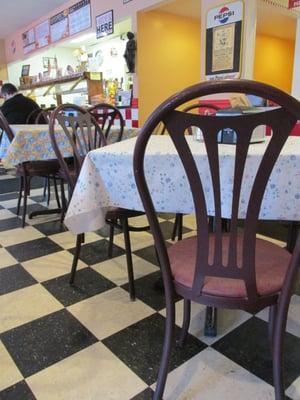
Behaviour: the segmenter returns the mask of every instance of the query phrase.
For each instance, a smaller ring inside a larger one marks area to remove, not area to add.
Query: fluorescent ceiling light
[[[95,38],[96,40],[96,36],[95,32],[93,32],[83,35],[71,40],[70,42],[71,44],[76,43],[80,43],[92,38]]]

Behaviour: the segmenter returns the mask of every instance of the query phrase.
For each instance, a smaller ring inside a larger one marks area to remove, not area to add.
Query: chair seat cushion
[[[286,250],[268,241],[256,238],[256,276],[257,290],[259,295],[269,295],[274,294],[281,290],[291,256]],[[197,237],[191,237],[178,242],[172,246],[168,248],[171,268],[174,280],[175,281],[187,287],[192,287],[194,277],[196,257],[197,241]],[[246,297],[246,290],[244,280],[219,277],[214,277],[206,276],[202,292],[204,294],[226,297]],[[227,261],[228,255],[229,234],[223,234],[223,260]],[[241,267],[242,245],[242,235],[238,235],[238,239],[237,264]],[[211,234],[209,240],[209,261],[211,262],[213,255],[215,236]]]

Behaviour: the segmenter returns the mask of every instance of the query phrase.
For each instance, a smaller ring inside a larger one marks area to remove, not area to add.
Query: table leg
[[[213,337],[217,336],[217,308],[208,306],[206,308],[205,322],[204,335],[208,337]]]

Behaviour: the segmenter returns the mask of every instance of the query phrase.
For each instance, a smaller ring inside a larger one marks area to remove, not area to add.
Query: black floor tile
[[[22,221],[20,218],[16,217],[11,217],[13,218],[3,219],[0,222],[0,232],[17,228],[21,228],[22,226]],[[25,226],[27,225],[26,223]]]
[[[47,210],[48,208],[38,203],[33,203],[35,204],[28,204],[26,208],[26,212],[28,216],[31,212],[42,211]],[[15,206],[8,209],[13,213],[17,214],[17,207]],[[22,216],[23,210],[23,201],[22,199],[19,215]],[[17,201],[16,204],[17,206]],[[35,218],[37,218],[36,216]]]
[[[154,245],[152,245],[135,251],[133,253],[147,261],[157,266],[159,266],[159,265],[155,249]],[[166,246],[168,247],[172,245],[166,241]]]
[[[36,400],[36,397],[35,397],[25,381],[23,380],[12,386],[0,392],[0,400]]]
[[[35,284],[37,282],[20,264],[15,265],[0,269],[0,295],[1,295]]]
[[[159,218],[166,220],[175,220],[175,214],[173,213],[159,213],[157,214]]]
[[[88,265],[92,265],[104,261],[108,259],[108,242],[106,239],[104,239],[90,243],[82,245],[80,253],[80,259]],[[125,250],[115,245],[114,244],[112,257],[116,257],[125,254]],[[74,256],[75,248],[69,250]]]
[[[174,227],[174,223],[170,221],[165,221],[160,223],[160,228],[161,228],[164,239],[167,240],[172,238],[173,229]],[[192,231],[188,228],[183,226],[182,233],[184,234]]]
[[[35,229],[39,230],[39,231],[47,236],[49,236],[55,234],[64,232],[68,230],[63,223],[60,222],[60,220],[54,220],[56,221],[45,222],[47,223],[35,224],[34,227]]]
[[[2,341],[6,347],[14,361],[25,378],[95,343],[97,339],[75,318],[66,310],[64,309],[35,320],[31,322],[6,332],[0,335]]]
[[[57,299],[65,306],[68,306],[82,300],[103,292],[113,288],[117,285],[107,279],[91,268],[88,267],[77,271],[73,285],[69,284],[70,275],[69,274],[62,276],[43,282],[42,285]]]
[[[18,192],[11,192],[13,193],[0,194],[0,202],[3,201],[15,199],[18,199]],[[2,183],[2,180],[1,181]]]
[[[224,355],[262,379],[271,384],[273,383],[272,374],[272,360],[270,352],[267,332],[268,326],[266,322],[254,317],[253,317],[228,334],[213,345],[215,349]],[[291,334],[286,333],[285,338],[285,384],[287,388],[300,374],[300,339]]]
[[[139,279],[135,280],[135,285],[136,297],[144,302],[154,309],[158,311],[165,308],[165,299],[162,280],[160,270],[155,272],[147,275]],[[129,292],[129,284],[127,283],[121,286]],[[177,295],[175,300],[179,300],[181,298]]]
[[[18,244],[10,246],[6,248],[13,256],[15,258],[20,262],[26,261],[30,259],[36,258],[56,252],[63,250],[61,247],[52,241],[48,238],[40,238],[37,239]]]
[[[103,340],[103,343],[140,377],[149,385],[153,384],[156,380],[162,352],[165,327],[165,318],[158,314],[154,314],[147,318],[142,320],[131,326]],[[206,345],[194,337],[189,335],[185,345],[182,349],[173,345],[169,367],[169,371],[175,369],[186,361],[206,348]],[[180,329],[175,326],[175,338],[179,336]]]
[[[151,400],[153,399],[153,395],[154,393],[152,389],[151,388],[147,388],[142,392],[132,398],[131,400]]]

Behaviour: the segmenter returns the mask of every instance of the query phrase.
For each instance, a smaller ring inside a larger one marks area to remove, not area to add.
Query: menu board
[[[86,29],[90,27],[91,27],[91,13],[90,0],[81,0],[81,1],[75,4],[69,8],[69,35],[73,35]]]
[[[50,44],[50,30],[49,21],[47,20],[43,22],[35,27],[35,41],[36,49],[37,49],[41,48]]]
[[[33,28],[27,31],[22,34],[23,49],[23,53],[26,54],[27,54],[35,50],[35,37],[34,30]]]
[[[68,10],[65,10],[61,12],[50,18],[50,32],[51,42],[55,42],[65,38],[69,35],[68,13]]]

